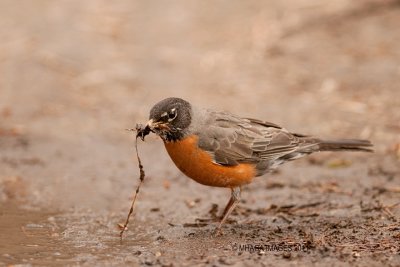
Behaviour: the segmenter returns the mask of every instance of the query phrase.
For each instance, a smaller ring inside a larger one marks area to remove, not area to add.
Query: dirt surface
[[[400,266],[400,252],[400,2],[379,0],[341,1],[302,0],[270,1],[26,1],[2,0],[0,4],[0,243],[0,265],[137,265],[192,266],[200,265],[269,266],[319,265],[342,266]],[[257,179],[243,190],[243,200],[223,229],[224,236],[212,237],[215,223],[204,223],[196,219],[212,218],[220,212],[229,197],[229,190],[202,186],[183,176],[168,157],[161,141],[153,135],[138,144],[147,175],[128,230],[121,244],[117,224],[124,222],[139,176],[134,150],[134,135],[124,130],[147,120],[149,110],[154,103],[168,96],[182,97],[195,104],[277,123],[292,131],[330,138],[369,138],[375,145],[375,153],[321,153],[286,164],[276,172]]]

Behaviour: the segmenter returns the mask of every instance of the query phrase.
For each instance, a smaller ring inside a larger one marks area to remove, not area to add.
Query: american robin
[[[223,212],[218,226],[216,230],[219,231],[221,227],[240,200],[241,187],[252,182],[255,177],[260,176],[275,168],[281,164],[318,151],[339,151],[343,150],[356,151],[371,151],[371,141],[352,139],[326,140],[290,132],[274,123],[248,118],[243,118],[229,113],[197,108],[181,98],[167,98],[154,105],[150,112],[149,120],[142,132],[138,133],[142,138],[151,131],[160,136],[170,157],[178,168],[186,175],[201,184],[209,186],[231,188],[231,197]]]

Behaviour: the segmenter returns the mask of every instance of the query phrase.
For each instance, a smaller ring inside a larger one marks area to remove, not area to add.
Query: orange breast
[[[198,182],[205,185],[219,187],[235,187],[250,183],[255,176],[256,173],[254,167],[250,164],[239,164],[235,166],[224,166],[213,163],[211,155],[199,149],[197,143],[198,139],[194,136],[190,136],[180,141],[174,142],[165,142],[166,149],[174,163],[184,174]]]

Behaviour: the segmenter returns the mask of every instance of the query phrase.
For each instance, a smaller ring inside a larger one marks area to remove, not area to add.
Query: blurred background
[[[134,136],[124,130],[147,121],[149,109],[158,101],[171,96],[181,97],[196,105],[261,119],[279,124],[291,131],[326,137],[370,139],[375,144],[376,154],[323,154],[283,166],[280,173],[272,175],[272,179],[294,185],[309,180],[315,182],[337,180],[336,188],[348,188],[354,195],[351,201],[358,203],[370,188],[393,188],[385,197],[392,206],[398,200],[400,147],[400,2],[393,0],[328,1],[324,0],[244,1],[102,1],[0,0],[0,204],[3,214],[3,228],[17,231],[33,218],[47,218],[47,212],[56,212],[61,220],[55,227],[56,238],[66,238],[64,229],[85,224],[72,215],[83,210],[91,220],[101,214],[108,223],[104,230],[113,240],[115,224],[124,218],[137,182],[137,164],[133,148]],[[166,226],[166,221],[186,222],[206,213],[212,203],[223,205],[229,196],[229,190],[208,188],[194,183],[180,174],[165,152],[162,142],[150,135],[139,147],[147,176],[138,204],[135,220],[142,222],[156,220]],[[261,191],[271,180],[264,177],[248,188],[247,205],[269,206],[275,199],[265,190]],[[277,191],[278,199],[297,202],[299,197],[313,199],[317,196],[297,190],[293,192]],[[3,248],[4,262],[17,263],[19,258]],[[27,253],[16,240],[14,251]],[[72,245],[79,238],[70,233]],[[186,203],[201,203],[194,207]],[[159,208],[159,213],[148,212]],[[291,190],[289,185],[282,190]],[[30,210],[22,215],[21,210]]]

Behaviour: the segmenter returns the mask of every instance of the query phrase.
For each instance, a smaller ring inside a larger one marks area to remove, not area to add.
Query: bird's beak
[[[146,127],[147,128],[148,128],[152,131],[156,130],[154,129],[159,129],[162,123],[160,122],[155,122],[153,121],[155,120],[151,119],[147,122]]]
[[[155,126],[155,122],[154,124],[153,119],[151,119],[147,122],[146,127],[147,127],[151,129],[153,129]]]
[[[156,121],[155,123],[153,119],[151,119],[147,122],[146,127],[147,128],[149,128],[153,133],[155,129],[156,130],[160,130],[169,129],[169,127],[165,124],[167,123],[162,122],[158,122]]]

